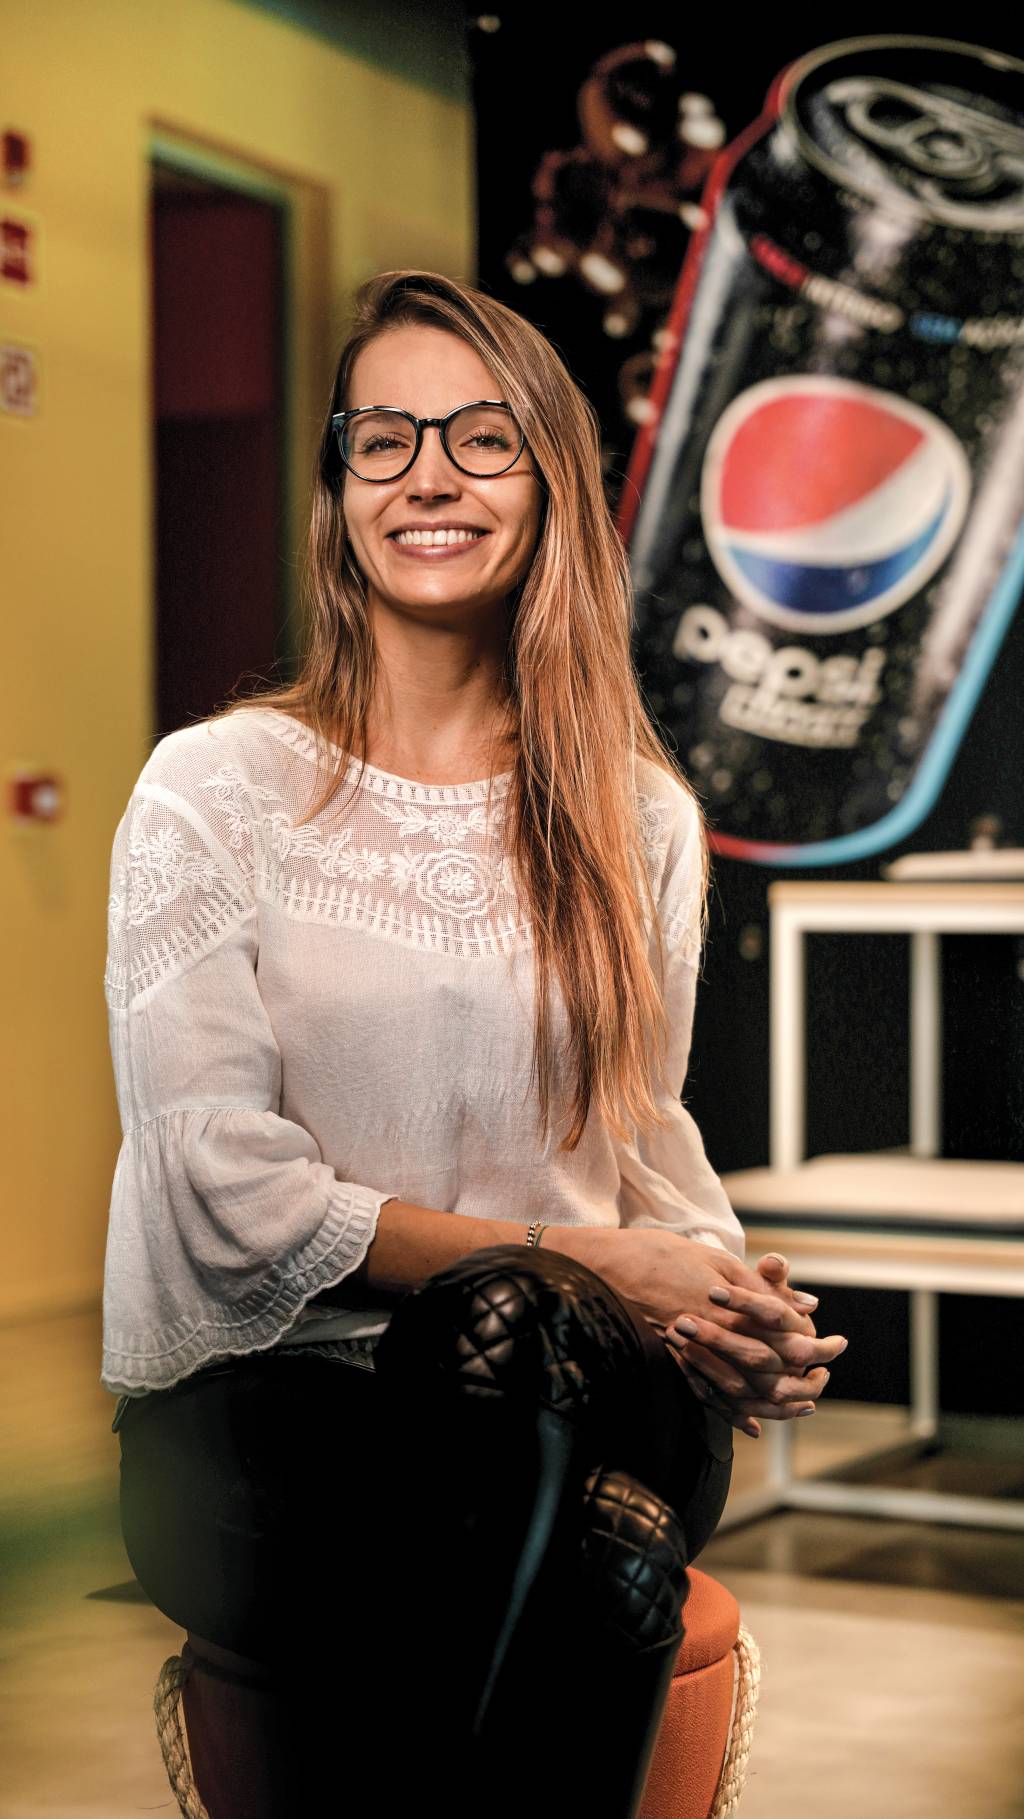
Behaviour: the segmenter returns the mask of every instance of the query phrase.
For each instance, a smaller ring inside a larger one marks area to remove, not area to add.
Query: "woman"
[[[325,1734],[335,1785],[396,1810],[414,1772],[387,1749],[378,1694],[414,1596],[442,1669],[418,1692],[419,1738],[440,1776],[489,1713],[519,1711],[527,1663],[542,1660],[571,1574],[563,1516],[600,1460],[634,1473],[679,1516],[691,1560],[715,1528],[728,1490],[734,1428],[811,1412],[844,1339],[820,1339],[779,1258],[745,1265],[741,1230],[682,1103],[702,924],[705,849],[695,798],[648,725],[631,662],[629,572],[603,497],[596,419],[550,344],[508,308],[446,277],[407,271],[379,276],[363,287],[321,437],[309,537],[309,640],[298,680],[163,738],[144,767],[114,841],[107,992],[124,1141],[114,1183],[107,1250],[103,1382],[120,1400],[123,1535],[139,1580],[161,1610],[221,1648],[304,1673],[348,1724]],[[552,1091],[563,1101],[564,1139],[551,1132]],[[506,1379],[488,1376],[496,1325]]]

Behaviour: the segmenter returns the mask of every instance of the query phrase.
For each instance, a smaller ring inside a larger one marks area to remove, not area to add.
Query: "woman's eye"
[[[508,439],[500,430],[481,430],[476,432],[467,439],[472,446],[494,448],[506,448],[510,445]]]
[[[370,438],[362,444],[361,452],[371,454],[390,451],[400,446],[398,437],[379,435]]]

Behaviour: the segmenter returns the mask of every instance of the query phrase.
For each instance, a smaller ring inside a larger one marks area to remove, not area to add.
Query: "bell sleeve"
[[[669,1033],[664,1068],[670,1090],[656,1089],[657,1109],[669,1119],[665,1129],[640,1134],[634,1124],[630,1143],[615,1142],[620,1171],[619,1212],[622,1227],[661,1227],[744,1258],[745,1236],[718,1177],[708,1161],[698,1127],[681,1099],[688,1066],[701,950],[702,829],[693,799],[680,790],[676,820],[671,830],[658,899],[658,913],[665,944],[664,998]],[[652,930],[650,951],[655,977],[659,977],[657,933]]]
[[[374,1238],[380,1206],[395,1192],[339,1179],[308,1130],[279,1114],[283,1064],[257,983],[258,927],[254,890],[251,800],[258,787],[225,760],[225,750],[202,724],[166,737],[151,754],[116,832],[112,854],[105,989],[112,1056],[123,1138],[113,1181],[105,1258],[102,1384],[112,1392],[129,1395],[165,1388],[217,1357],[268,1349],[288,1331],[314,1293],[336,1284],[359,1265]]]

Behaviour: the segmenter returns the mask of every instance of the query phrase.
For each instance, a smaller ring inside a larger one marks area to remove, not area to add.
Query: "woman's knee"
[[[629,1311],[605,1281],[583,1265],[559,1252],[540,1252],[522,1245],[501,1245],[479,1251],[434,1275],[400,1301],[376,1352],[377,1370],[385,1376],[412,1375],[421,1386],[448,1387],[477,1400],[542,1402],[559,1413],[570,1413],[586,1405],[600,1388],[639,1372],[643,1363],[642,1347]]]
[[[669,1504],[629,1472],[601,1466],[589,1472],[582,1501],[580,1584],[583,1596],[582,1610],[627,1649],[640,1654],[678,1644],[682,1633],[680,1613],[688,1591],[686,1568],[688,1556],[687,1537],[678,1515]]]

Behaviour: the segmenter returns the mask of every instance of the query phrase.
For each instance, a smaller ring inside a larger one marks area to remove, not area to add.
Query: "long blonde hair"
[[[548,1009],[552,972],[556,970],[563,994],[576,1087],[569,1133],[559,1148],[573,1152],[583,1135],[592,1098],[616,1139],[630,1140],[622,1114],[646,1130],[666,1127],[654,1096],[648,1041],[655,1034],[660,1078],[668,1032],[663,994],[652,970],[640,884],[646,896],[664,978],[664,943],[643,856],[635,760],[640,755],[693,793],[648,720],[631,654],[632,592],[628,561],[604,497],[598,419],[554,348],[534,326],[497,300],[446,276],[409,270],[379,274],[360,287],[353,327],[341,353],[316,459],[305,571],[307,610],[298,675],[292,684],[235,701],[214,718],[253,706],[277,708],[302,718],[323,743],[341,748],[301,825],[329,804],[341,789],[351,755],[366,763],[368,713],[376,695],[378,664],[364,581],[347,538],[340,506],[344,471],[337,454],[330,416],[346,406],[353,366],[361,350],[391,327],[420,322],[459,335],[485,362],[526,435],[544,490],[541,527],[530,569],[507,603],[508,632],[502,678],[517,756],[505,806],[505,843],[525,912],[532,920],[536,991],[533,1061],[544,1139],[548,1133],[554,1060]],[[707,873],[706,843],[701,837],[702,899]]]

